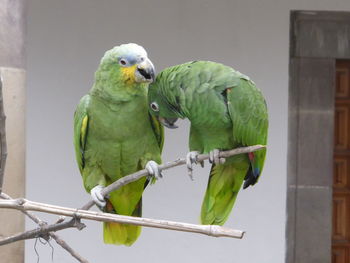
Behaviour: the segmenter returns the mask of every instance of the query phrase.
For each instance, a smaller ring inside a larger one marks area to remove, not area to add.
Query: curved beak
[[[176,123],[175,122],[179,119],[177,118],[168,118],[158,117],[159,121],[166,127],[171,129],[175,129],[179,127],[178,126],[174,124]]]
[[[135,72],[135,77],[137,82],[146,82],[150,83],[154,81],[155,75],[155,69],[152,62],[147,57],[144,61],[137,65],[137,68]]]

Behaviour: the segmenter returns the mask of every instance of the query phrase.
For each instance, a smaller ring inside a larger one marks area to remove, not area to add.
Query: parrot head
[[[157,77],[154,83],[149,86],[148,93],[149,108],[150,114],[158,118],[159,121],[166,127],[172,129],[179,128],[175,123],[179,118],[184,118],[184,115],[181,113],[180,106],[177,100],[173,102],[169,101],[169,97],[173,96],[167,96],[163,93],[162,88],[161,78],[160,73]]]
[[[110,79],[114,79],[113,77],[117,78],[128,84],[141,83],[151,83],[154,79],[155,74],[155,70],[153,64],[149,58],[147,57],[147,53],[143,47],[139,45],[132,43],[127,44],[123,44],[115,47],[107,51],[101,60],[99,71],[105,73],[104,76]]]

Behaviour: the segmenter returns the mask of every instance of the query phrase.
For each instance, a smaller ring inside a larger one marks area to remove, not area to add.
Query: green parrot
[[[92,198],[101,209],[106,212],[130,216],[141,216],[142,208],[142,192],[152,178],[144,177],[113,192],[105,199],[101,193],[102,188],[127,175],[145,168],[156,178],[162,176],[159,172],[157,163],[161,163],[161,153],[163,145],[163,128],[156,118],[149,114],[147,96],[148,86],[154,79],[154,67],[142,46],[131,43],[114,47],[105,53],[95,74],[95,80],[90,92],[81,99],[74,116],[74,142],[76,157],[86,191],[91,194]],[[132,225],[113,223],[103,223],[104,243],[131,246],[141,233],[141,227]]]
[[[150,111],[152,115],[157,117],[163,125],[169,128],[176,128],[175,123],[178,118],[188,118],[191,123],[189,141],[190,152],[187,156],[187,164],[190,176],[192,172],[192,164],[197,162],[197,154],[202,153],[209,153],[212,165],[206,191],[201,210],[201,224],[223,225],[227,220],[242,184],[244,182],[243,189],[256,183],[263,169],[266,153],[265,149],[252,153],[236,155],[226,159],[219,158],[219,150],[227,150],[238,147],[260,144],[266,145],[268,128],[268,116],[266,103],[262,94],[252,81],[246,76],[225,65],[208,61],[194,61],[164,69],[157,77],[155,82],[150,85],[148,94]]]

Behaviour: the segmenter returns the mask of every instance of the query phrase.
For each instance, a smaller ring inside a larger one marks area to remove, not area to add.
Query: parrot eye
[[[127,63],[125,59],[120,59],[119,62],[120,65],[125,66]]]
[[[159,111],[159,107],[157,103],[156,102],[152,102],[150,105],[151,109],[154,111]]]

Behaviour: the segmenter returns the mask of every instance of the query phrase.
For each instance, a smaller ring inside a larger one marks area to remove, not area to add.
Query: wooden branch
[[[43,237],[47,240],[49,240],[48,233],[58,231],[63,229],[72,228],[76,228],[80,229],[82,227],[82,223],[76,220],[71,220],[69,221],[60,223],[48,226],[47,224],[43,224],[38,228],[28,231],[4,238],[5,239],[0,240],[0,246],[22,240],[30,239],[34,238]]]
[[[106,196],[113,191],[125,185],[138,180],[141,178],[149,175],[148,170],[144,169],[134,173],[126,176],[105,187],[101,192],[103,196]],[[253,152],[266,148],[266,146],[262,145],[255,145],[253,146],[243,147],[230,150],[226,151],[220,151],[219,156],[221,158],[227,158],[239,154]],[[159,169],[160,171],[169,169],[178,166],[186,164],[186,159],[182,158],[174,161],[159,165]],[[83,206],[80,210],[87,210],[91,208],[95,203],[91,200]],[[200,162],[209,159],[209,154],[200,154],[197,159],[199,163]]]
[[[50,237],[54,239],[57,244],[58,244],[75,258],[80,262],[83,263],[89,263],[89,261],[84,258],[80,255],[71,247],[58,235],[52,232],[48,232],[46,236],[40,233],[40,235],[38,232],[38,236],[40,236],[47,240],[49,240],[48,236]],[[42,220],[32,213],[24,210],[20,211],[23,213],[40,226],[47,226],[48,224]],[[13,200],[11,197],[4,193],[1,193],[0,196],[1,198],[9,200]],[[8,238],[6,238],[1,240],[0,239],[0,243],[4,240]]]
[[[16,209],[22,211],[37,211],[83,219],[107,222],[114,222],[157,228],[179,231],[196,233],[208,235],[209,236],[220,237],[243,238],[244,232],[239,230],[235,230],[215,225],[199,225],[170,221],[136,217],[125,216],[114,214],[90,211],[83,210],[79,210],[72,208],[63,207],[42,203],[34,202],[24,199],[16,199],[12,200],[0,200],[0,208]]]
[[[6,121],[6,117],[4,112],[3,95],[2,89],[3,87],[3,81],[1,75],[0,78],[0,148],[1,152],[0,161],[0,193],[2,192],[4,176],[6,160],[7,156],[7,151],[6,132],[6,125],[5,127]]]
[[[87,211],[95,204],[91,201],[84,205],[80,210],[71,208],[62,207],[41,203],[29,201],[25,199],[11,199],[13,200],[0,201],[0,208],[7,208],[20,210],[24,213],[31,214],[27,211],[37,211],[60,215],[59,221],[51,225],[43,224],[41,228],[28,231],[0,240],[0,245],[6,244],[20,240],[34,238],[39,236],[52,235],[52,231],[56,231],[72,227],[80,228],[81,224],[79,219],[85,219],[106,222],[113,222],[129,224],[150,227],[179,231],[198,233],[216,237],[221,237],[242,238],[245,232],[240,230],[235,230],[215,225],[200,225],[169,221],[119,215],[115,214]],[[145,176],[149,176],[148,171],[145,169],[124,177],[103,189],[101,193],[105,196],[111,192],[127,184],[135,181]],[[243,147],[219,152],[219,158],[226,158],[235,155],[252,152],[265,148],[263,145],[254,145],[256,146]],[[179,159],[174,161],[159,165],[159,170],[162,171],[177,166],[186,164],[186,159]],[[197,158],[198,163],[210,158],[208,154],[200,154]],[[63,222],[65,216],[73,217],[69,222]]]

